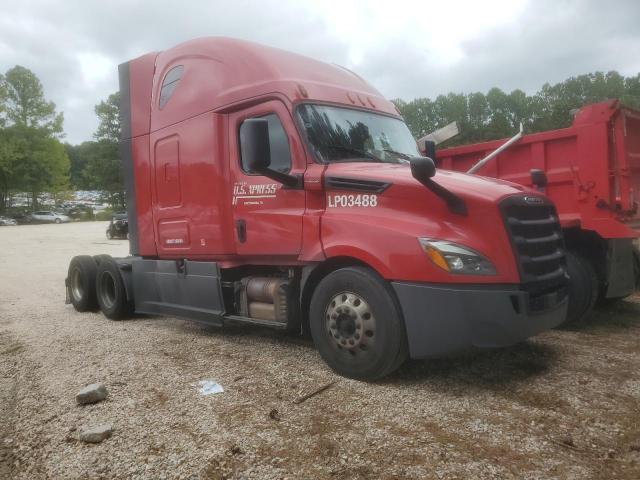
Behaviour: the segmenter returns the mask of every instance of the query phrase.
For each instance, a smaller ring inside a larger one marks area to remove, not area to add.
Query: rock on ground
[[[113,431],[112,426],[108,424],[98,425],[100,426],[90,427],[85,429],[80,432],[79,437],[81,441],[89,443],[99,443],[106,439],[110,437]]]
[[[108,396],[108,392],[106,388],[103,384],[92,384],[83,388],[76,396],[76,402],[79,404],[90,404],[99,402],[103,400]]]

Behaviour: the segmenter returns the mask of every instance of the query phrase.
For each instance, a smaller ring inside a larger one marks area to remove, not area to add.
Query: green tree
[[[110,203],[115,207],[124,207],[125,200],[124,187],[124,178],[119,153],[120,121],[119,114],[120,110],[119,106],[120,98],[119,92],[109,96],[106,101],[102,101],[94,108],[99,120],[99,125],[94,135],[95,141],[83,143],[78,151],[79,156],[83,158],[77,161],[84,163],[81,178],[79,182],[87,188],[108,191]]]
[[[0,73],[0,128],[4,127],[6,123],[6,113],[7,95],[7,91],[5,83],[4,76]]]
[[[434,101],[427,98],[418,98],[408,102],[401,99],[393,100],[414,136],[418,138],[455,120],[461,129],[461,134],[448,141],[444,146],[448,146],[508,137],[514,134],[522,123],[526,133],[566,127],[570,125],[573,118],[572,111],[585,105],[615,98],[620,99],[624,105],[640,109],[640,74],[626,78],[614,71],[605,73],[597,72],[573,77],[553,85],[546,83],[534,96],[517,89],[507,93],[494,87],[485,94],[478,92],[467,94],[452,93],[438,96]]]
[[[63,146],[57,139],[63,135],[63,115],[56,112],[55,104],[45,100],[42,86],[36,75],[25,67],[17,66],[7,71],[5,75],[0,77],[0,120],[2,131],[0,153],[0,208],[5,209],[8,196],[12,190],[21,190],[31,192],[33,208],[37,208],[38,195],[45,191],[56,192],[67,187],[69,161]]]
[[[109,193],[109,202],[115,207],[124,207],[125,199],[123,178],[117,143],[102,140],[97,142],[87,142],[83,143],[83,153],[86,163],[82,174],[84,185],[89,189],[101,190]]]
[[[97,105],[95,107],[95,112],[99,120],[99,124],[94,136],[99,141],[107,140],[111,142],[118,143],[120,139],[120,93],[118,92],[109,96],[106,101],[102,101]]]
[[[62,135],[63,129],[63,114],[56,112],[55,103],[45,100],[41,82],[33,72],[21,66],[16,66],[6,72],[2,83],[5,91],[5,115],[8,123],[42,130],[49,135],[56,136]]]
[[[17,187],[17,182],[16,167],[18,163],[22,158],[21,153],[11,132],[7,129],[0,129],[0,211],[4,211],[7,205],[8,199],[11,189]]]

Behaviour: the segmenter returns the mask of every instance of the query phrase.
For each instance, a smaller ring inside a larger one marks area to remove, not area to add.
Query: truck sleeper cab
[[[470,346],[495,347],[510,345],[562,323],[566,314],[566,272],[562,234],[553,205],[540,193],[506,182],[451,172],[436,172],[433,159],[420,157],[415,141],[392,103],[351,71],[279,50],[227,38],[206,38],[189,41],[164,52],[148,54],[120,66],[122,143],[121,152],[126,182],[131,256],[124,258],[78,256],[71,260],[67,281],[68,299],[79,312],[99,307],[108,318],[119,319],[134,312],[180,316],[216,325],[237,322],[310,333],[323,359],[339,374],[360,379],[377,379],[395,370],[405,359],[437,356]]]

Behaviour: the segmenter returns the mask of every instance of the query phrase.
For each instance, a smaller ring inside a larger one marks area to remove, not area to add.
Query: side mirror
[[[463,216],[467,215],[467,208],[463,199],[431,179],[436,174],[436,168],[433,159],[426,157],[414,157],[410,159],[410,165],[412,176],[439,197],[444,200],[451,212]]]
[[[435,163],[431,158],[427,157],[414,157],[410,159],[410,166],[412,174],[414,178],[421,182],[434,176],[436,171]]]
[[[426,140],[425,143],[425,157],[431,158],[435,164],[436,158],[436,143],[432,140]]]
[[[254,118],[245,120],[240,129],[240,145],[243,160],[251,172],[260,174],[279,182],[287,187],[292,188],[299,189],[303,188],[303,182],[302,175],[291,175],[270,169],[271,161],[271,153],[268,121],[263,118]]]
[[[269,127],[267,119],[256,118],[243,121],[240,133],[241,152],[244,159],[251,172],[262,173],[269,169],[271,163],[270,152]]]
[[[545,188],[547,185],[547,178],[546,174],[543,170],[537,169],[531,169],[530,172],[532,184],[536,187],[538,191],[544,192]]]

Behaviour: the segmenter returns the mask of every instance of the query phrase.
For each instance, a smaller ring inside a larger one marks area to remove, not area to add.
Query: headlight
[[[424,238],[418,238],[418,242],[423,250],[434,264],[440,268],[450,273],[458,274],[477,275],[496,275],[496,270],[492,263],[479,253],[467,247],[447,241]]]

